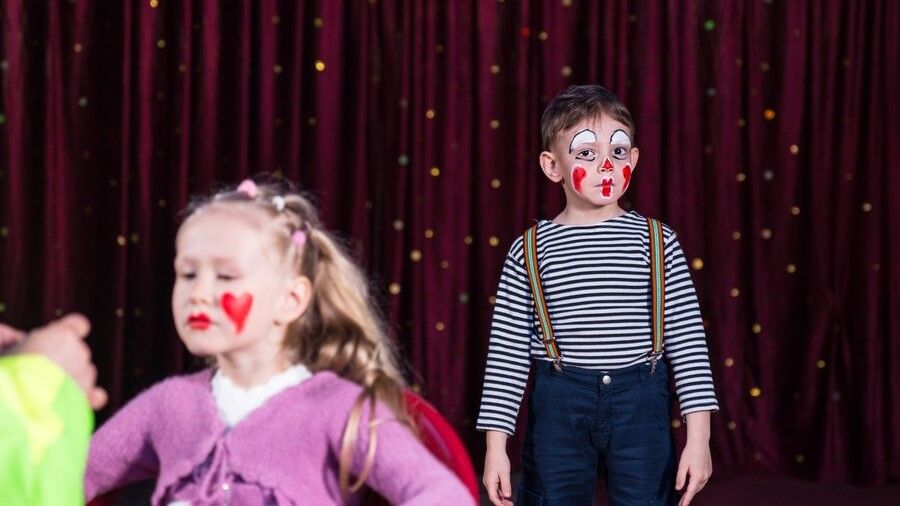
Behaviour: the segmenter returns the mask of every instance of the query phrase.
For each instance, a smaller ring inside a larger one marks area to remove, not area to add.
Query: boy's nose
[[[601,167],[602,170],[612,170],[614,167],[609,158],[605,158],[604,162]]]

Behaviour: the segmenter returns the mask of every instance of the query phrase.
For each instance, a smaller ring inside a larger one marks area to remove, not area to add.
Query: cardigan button
[[[604,375],[601,380],[604,385],[608,385],[611,384],[612,380],[612,378],[608,375]]]

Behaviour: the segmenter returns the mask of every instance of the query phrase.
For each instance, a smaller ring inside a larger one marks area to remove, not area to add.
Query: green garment
[[[83,481],[89,441],[93,426],[93,415],[85,395],[66,373],[46,358],[38,355],[16,355],[0,358],[0,497],[4,506],[35,505],[50,506],[84,504]]]

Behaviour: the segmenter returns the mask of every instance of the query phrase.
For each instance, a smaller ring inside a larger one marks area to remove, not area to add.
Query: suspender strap
[[[665,279],[663,261],[663,240],[662,227],[659,221],[651,218],[647,218],[649,234],[651,277],[651,292],[652,298],[651,317],[653,340],[653,351],[651,357],[659,355],[662,351],[664,331]]]
[[[536,240],[537,224],[536,224],[524,233],[524,254],[526,269],[535,309],[540,321],[542,336],[542,340],[547,356],[553,361],[556,368],[561,369],[562,358],[555,337],[546,304],[538,266]]]

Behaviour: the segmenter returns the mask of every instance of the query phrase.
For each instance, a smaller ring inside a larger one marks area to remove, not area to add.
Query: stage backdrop
[[[892,1],[530,1],[170,1],[6,0],[2,7],[0,141],[0,320],[27,327],[76,309],[95,322],[90,342],[112,402],[104,417],[152,381],[197,365],[180,346],[170,316],[173,244],[179,213],[192,194],[265,170],[290,177],[317,196],[327,224],[341,231],[366,266],[423,394],[443,411],[472,445],[474,459],[480,466],[480,435],[474,432],[494,292],[507,247],[536,218],[552,218],[562,207],[562,194],[538,170],[538,121],[547,99],[571,84],[600,82],[618,93],[634,113],[641,159],[625,206],[662,219],[678,230],[700,294],[722,411],[712,418],[715,465],[873,483],[900,477],[900,85],[900,3]],[[681,441],[686,429],[673,419],[673,431]]]

